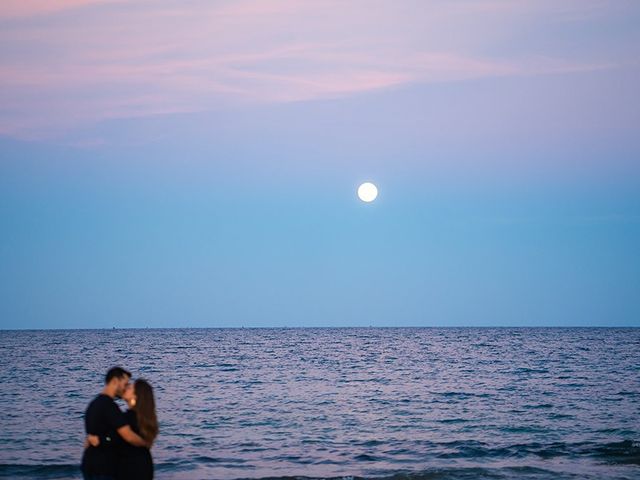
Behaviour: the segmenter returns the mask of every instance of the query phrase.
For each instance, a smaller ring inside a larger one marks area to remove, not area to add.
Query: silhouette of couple
[[[158,428],[153,391],[150,385],[143,379],[138,379],[131,385],[131,373],[120,367],[113,367],[106,373],[104,390],[91,401],[85,412],[85,427],[87,435],[82,461],[82,470],[85,480],[149,480],[153,478],[153,465],[150,449],[158,433]],[[123,399],[127,404],[128,408],[124,413],[114,401],[117,397]]]

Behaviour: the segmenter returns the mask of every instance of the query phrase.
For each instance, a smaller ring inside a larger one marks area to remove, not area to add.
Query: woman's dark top
[[[151,454],[149,449],[145,447],[136,447],[126,442],[122,442],[119,446],[119,450],[116,455],[117,459],[116,466],[116,480],[153,480],[153,464]],[[128,410],[125,414],[127,422],[135,433],[140,435],[136,413],[132,410]]]

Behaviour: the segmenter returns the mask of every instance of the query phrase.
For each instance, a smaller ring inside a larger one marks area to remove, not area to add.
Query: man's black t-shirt
[[[97,435],[103,437],[116,437],[118,429],[127,424],[126,418],[120,410],[112,398],[103,394],[99,394],[89,405],[85,413],[85,427],[87,434]],[[109,442],[105,442],[96,447],[89,447],[85,449],[82,460],[82,471],[87,474],[91,474],[114,475],[114,452],[112,447]]]

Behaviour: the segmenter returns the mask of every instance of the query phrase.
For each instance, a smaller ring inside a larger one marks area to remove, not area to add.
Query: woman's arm
[[[129,425],[125,425],[117,430],[118,434],[127,442],[134,446],[150,448],[151,444],[145,440],[133,431]]]

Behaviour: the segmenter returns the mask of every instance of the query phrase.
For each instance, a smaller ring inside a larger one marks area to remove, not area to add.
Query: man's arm
[[[150,446],[148,442],[147,442],[134,432],[128,424],[119,428],[117,432],[123,439],[129,443],[134,446],[141,447],[145,447],[149,448]]]

